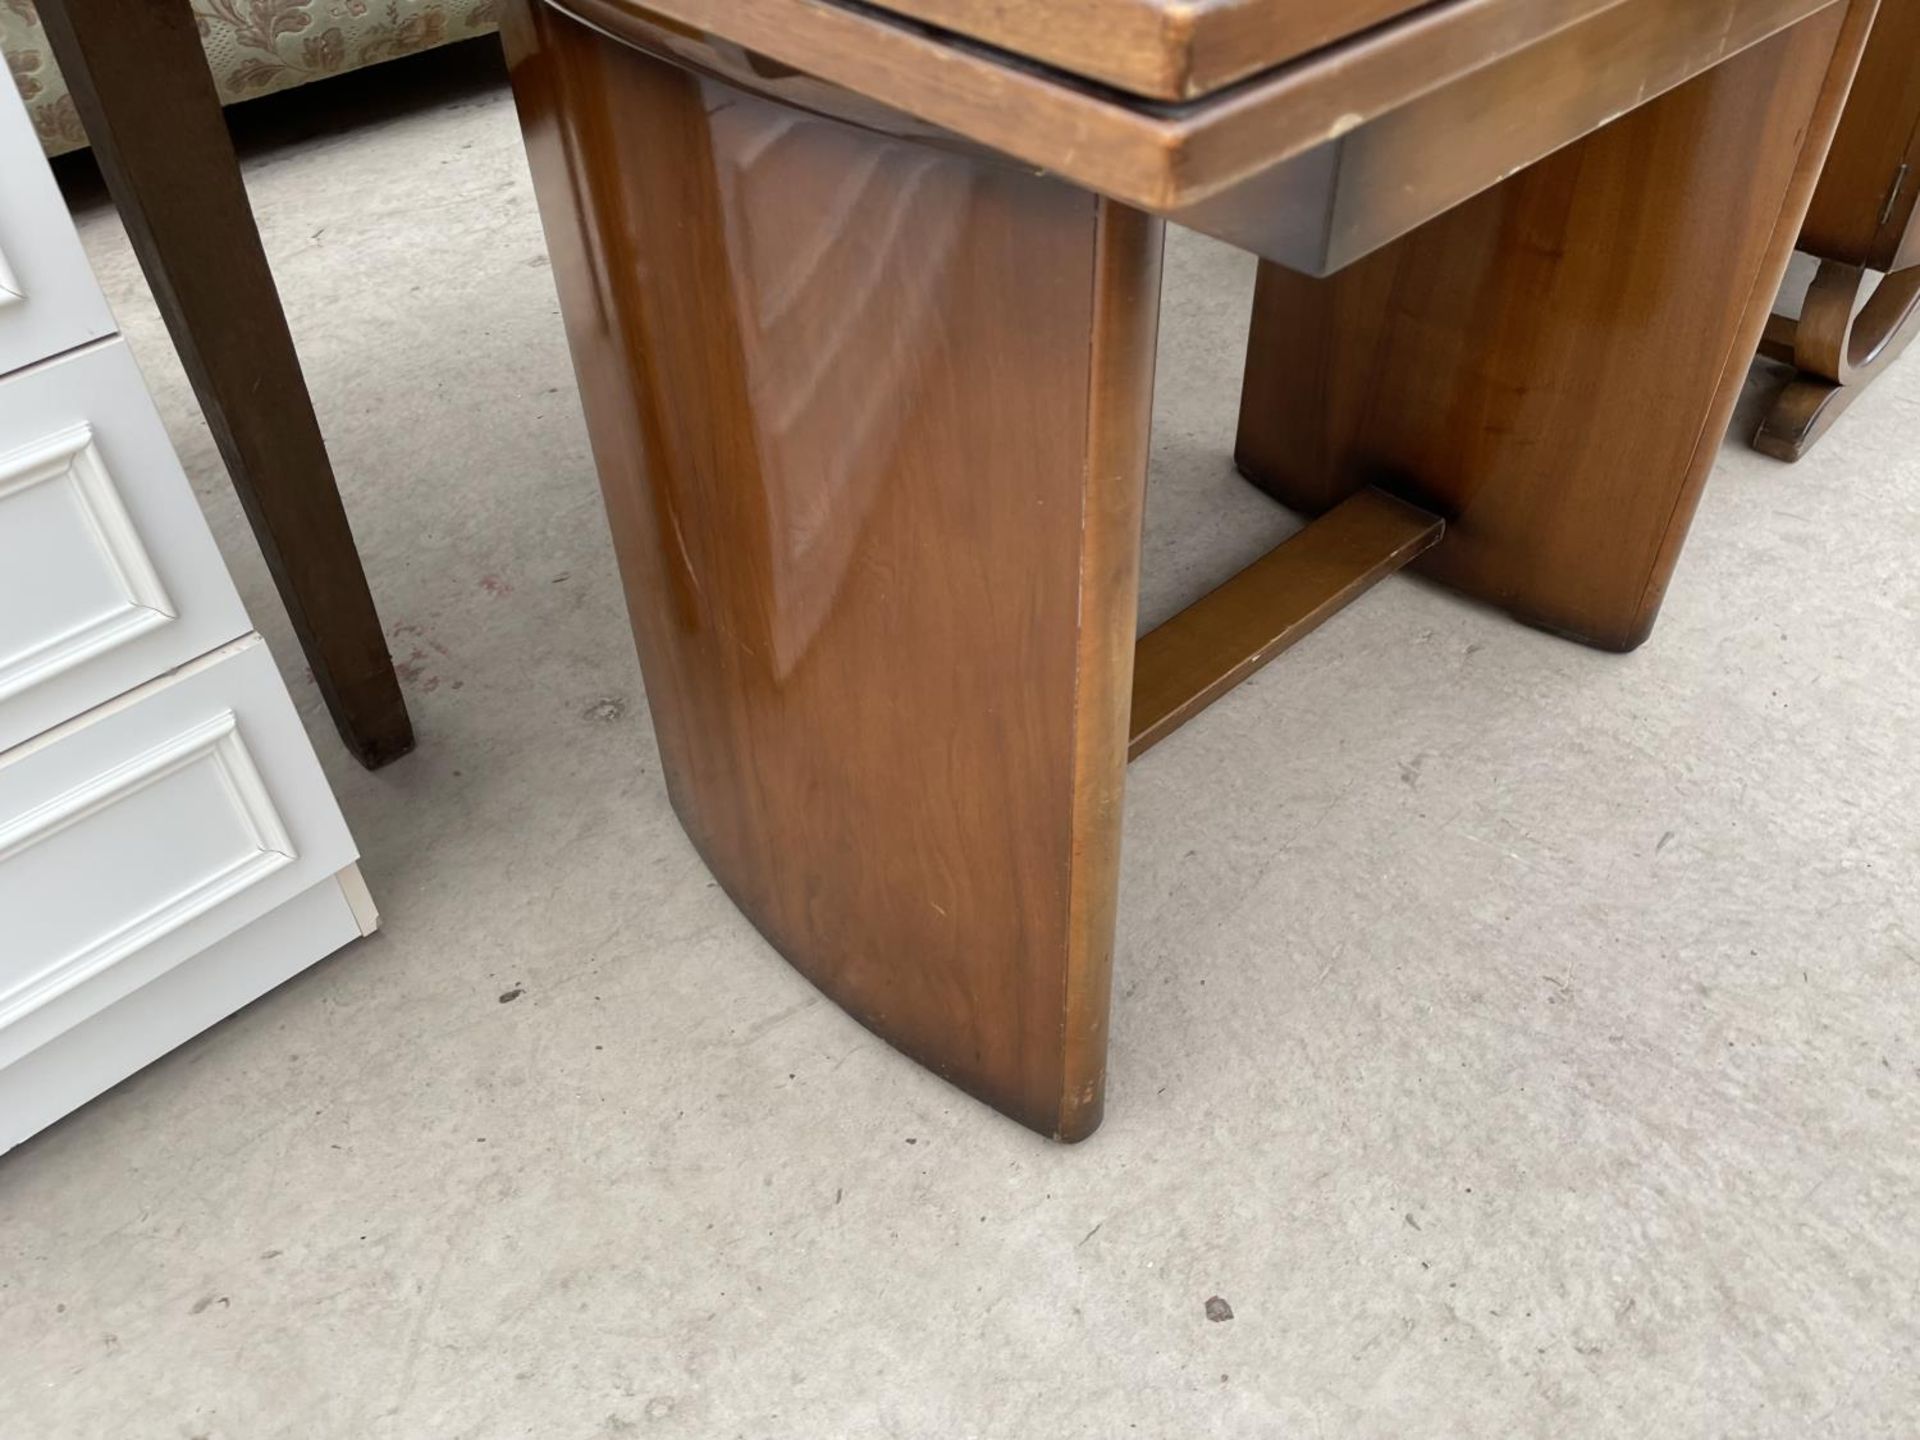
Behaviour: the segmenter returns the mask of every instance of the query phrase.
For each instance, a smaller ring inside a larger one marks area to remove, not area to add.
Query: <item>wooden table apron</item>
[[[1442,582],[1588,644],[1626,650],[1648,633],[1799,224],[1873,10],[1872,0],[1454,0],[1185,107],[1156,108],[820,0],[662,0],[653,13],[613,0],[510,0],[503,18],[510,65],[671,798],[710,869],[775,948],[841,1006],[904,1052],[1028,1126],[1070,1141],[1102,1118],[1122,792],[1129,745],[1142,750],[1377,578],[1411,560]],[[1236,457],[1251,480],[1317,523],[1135,650],[1137,575],[1165,214],[1265,253],[1258,289]]]

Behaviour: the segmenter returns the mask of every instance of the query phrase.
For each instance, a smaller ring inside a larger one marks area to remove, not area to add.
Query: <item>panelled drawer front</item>
[[[0,750],[13,745],[233,639],[251,628],[200,510],[124,342],[114,340],[0,380]]]
[[[5,1065],[355,860],[354,846],[265,644],[252,636],[0,758],[0,1067]]]
[[[113,332],[114,322],[86,261],[62,197],[43,156],[24,107],[12,85],[0,79],[0,375]]]

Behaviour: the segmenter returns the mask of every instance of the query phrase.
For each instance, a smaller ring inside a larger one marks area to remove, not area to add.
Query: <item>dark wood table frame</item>
[[[244,186],[188,0],[39,0],[38,11],[108,186],[335,724],[348,749],[370,769],[412,750],[415,736]]]

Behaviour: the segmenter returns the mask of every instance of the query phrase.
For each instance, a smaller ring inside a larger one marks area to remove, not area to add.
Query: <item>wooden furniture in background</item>
[[[38,0],[39,13],[119,212],[339,733],[350,751],[370,769],[387,763],[414,747],[410,720],[260,239],[191,12],[184,0]]]
[[[1797,247],[1820,262],[1797,319],[1779,314],[1770,319],[1760,352],[1801,372],[1777,395],[1755,438],[1756,449],[1783,460],[1796,461],[1824,435],[1862,390],[1896,358],[1920,330],[1920,51],[1920,0],[1884,0]],[[1862,308],[1861,297],[1876,278],[1878,285]]]
[[[1045,8],[975,0],[509,0],[502,29],[673,804],[718,879],[776,948],[849,1012],[910,1055],[1043,1134],[1078,1140],[1101,1120],[1124,764],[1370,582],[1423,549],[1429,572],[1528,618],[1609,647],[1636,644],[1651,622],[1803,213],[1874,9],[1873,0],[1451,0],[1419,7],[1306,0],[1070,0]],[[1263,275],[1239,456],[1268,489],[1327,517],[1135,649],[1135,605],[1163,218],[1194,226],[1274,261]]]

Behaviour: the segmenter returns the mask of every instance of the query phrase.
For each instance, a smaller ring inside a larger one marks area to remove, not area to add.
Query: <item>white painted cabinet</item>
[[[0,85],[0,1152],[375,925],[350,836],[276,668],[245,614],[135,366],[91,277],[62,201],[12,87]]]
[[[0,375],[113,333],[115,322],[94,280],[37,139],[10,84],[0,86],[0,184]]]
[[[252,630],[125,343],[112,338],[0,379],[0,749],[10,746]]]

